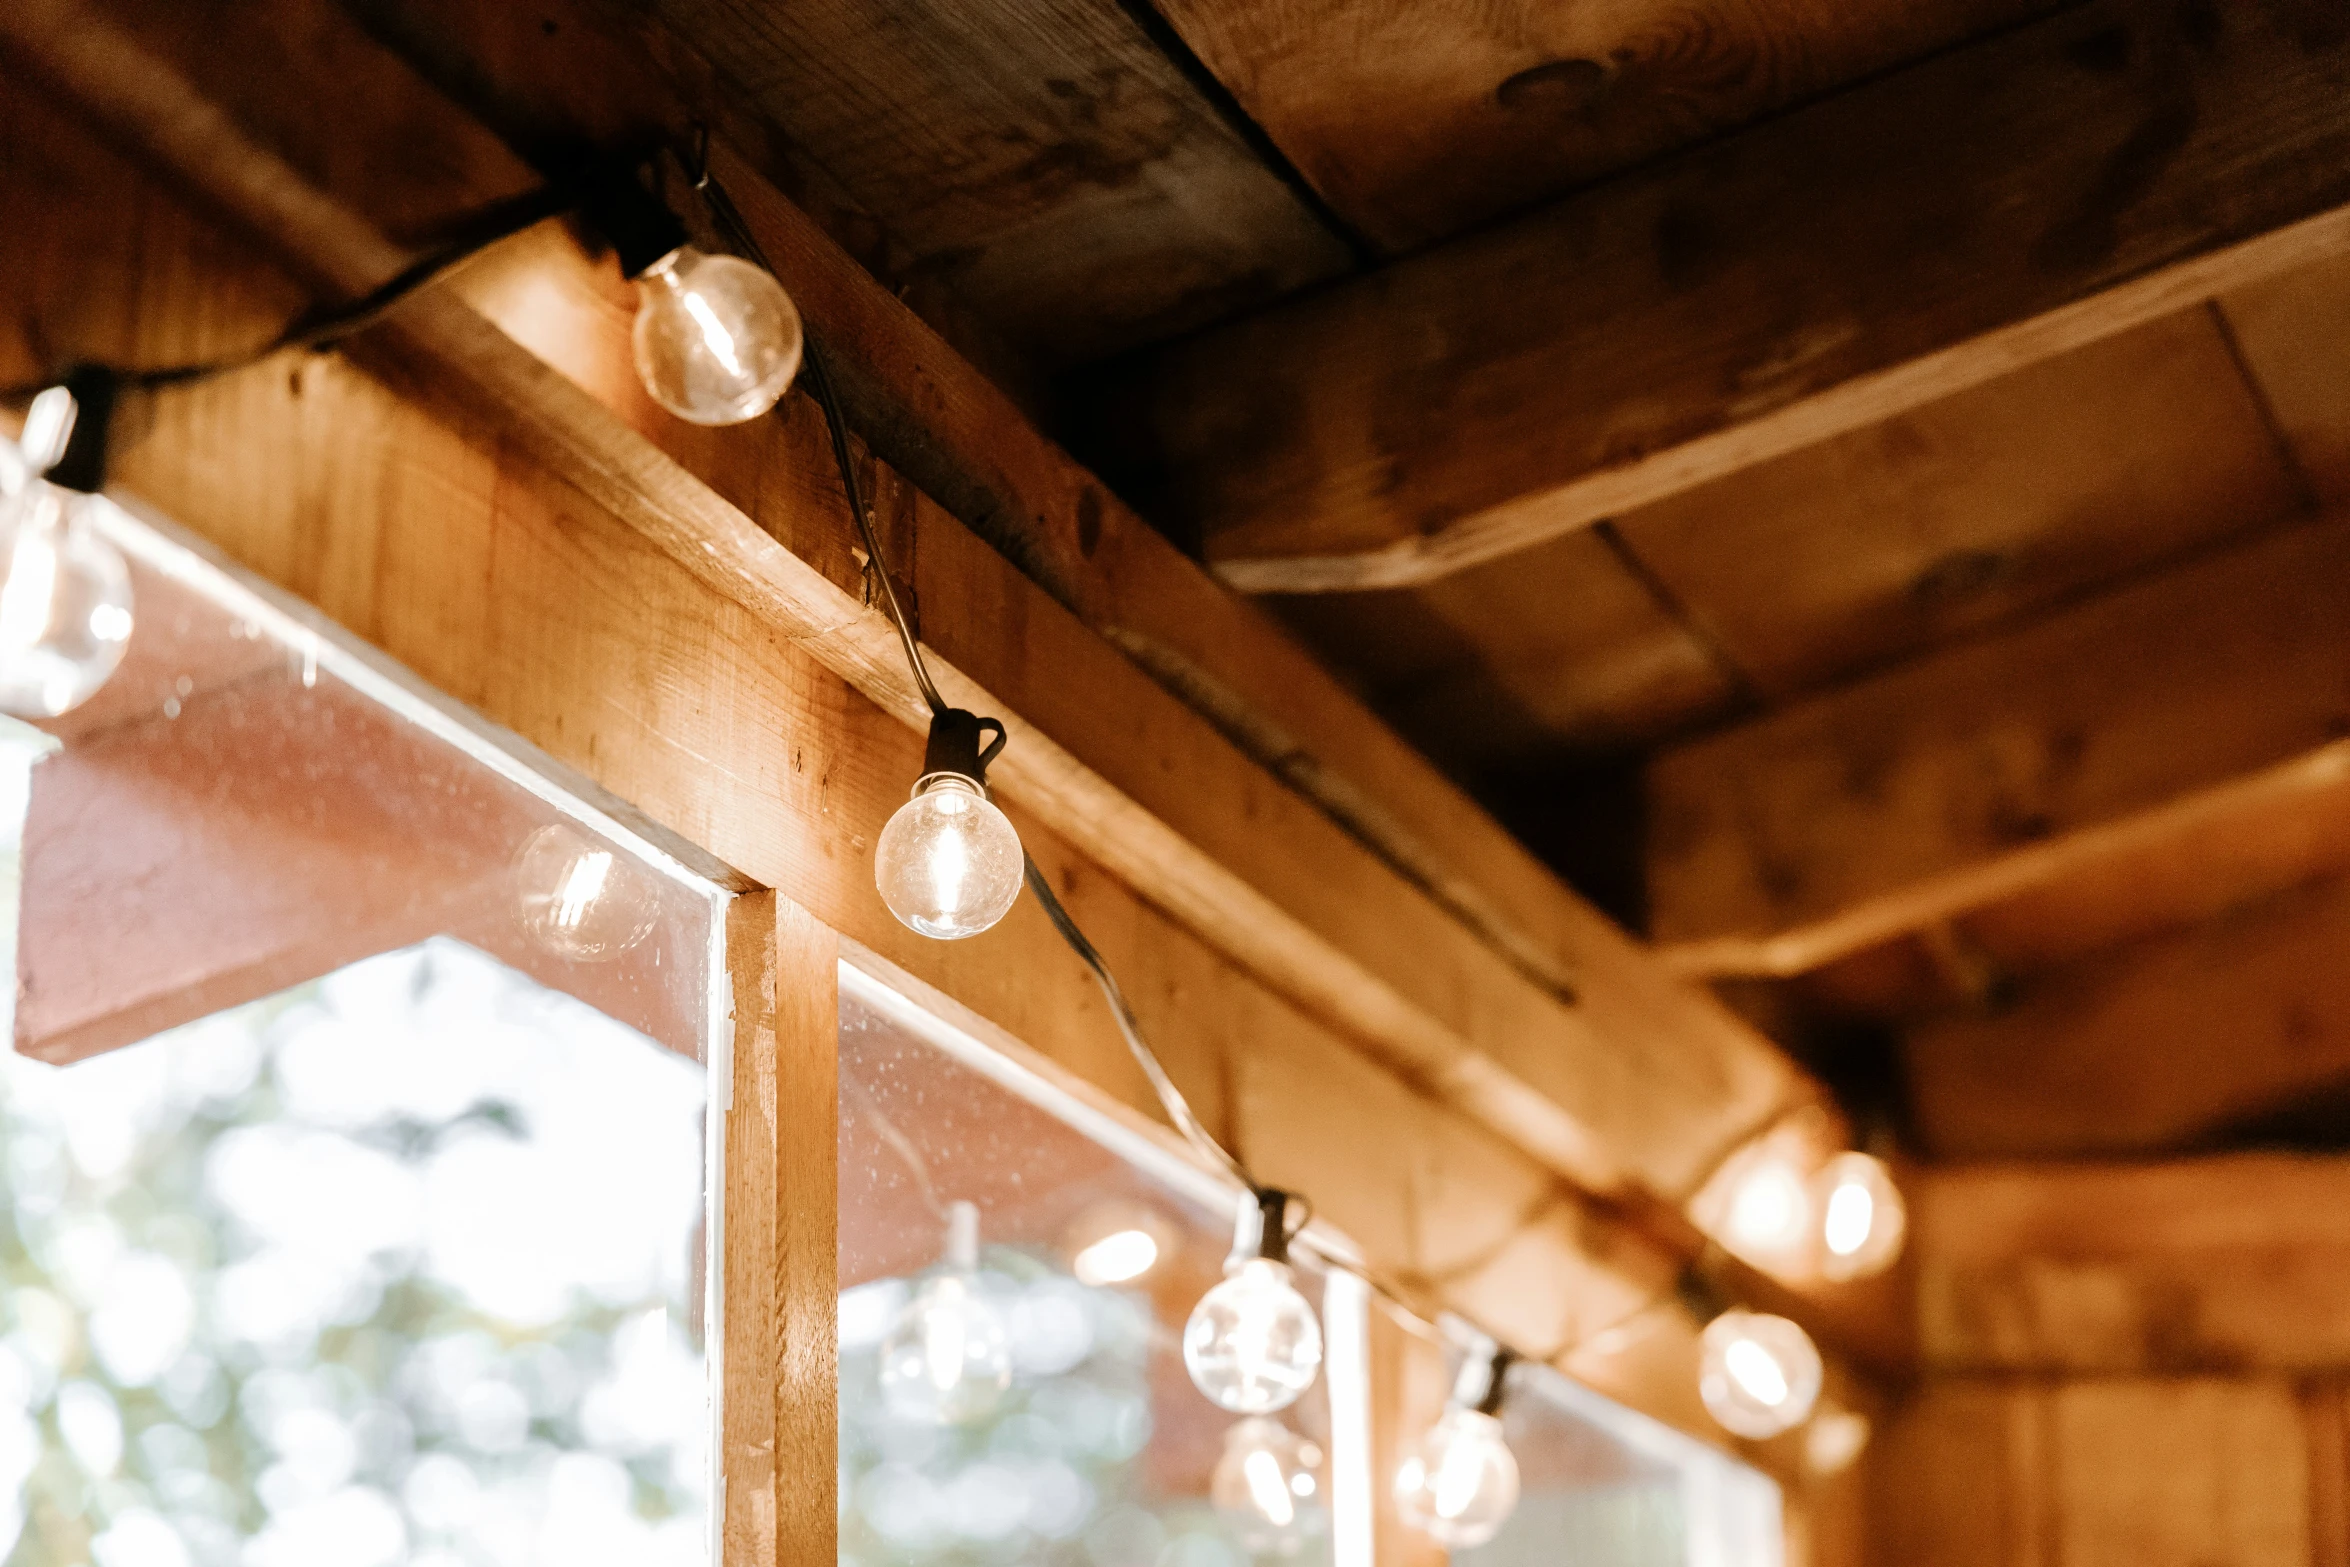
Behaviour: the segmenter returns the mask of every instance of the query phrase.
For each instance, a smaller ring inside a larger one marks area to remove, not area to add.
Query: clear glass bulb
[[[1228,1265],[1226,1278],[1202,1297],[1186,1324],[1183,1343],[1185,1364],[1196,1386],[1210,1401],[1233,1413],[1256,1415],[1273,1413],[1292,1404],[1313,1384],[1323,1355],[1321,1331],[1312,1307],[1294,1286],[1289,1265],[1260,1256],[1242,1258]]]
[[[1816,1476],[1831,1477],[1847,1470],[1866,1448],[1871,1435],[1871,1425],[1867,1418],[1856,1411],[1829,1409],[1814,1419],[1804,1434],[1804,1459],[1807,1469]]]
[[[981,1287],[978,1274],[978,1214],[974,1204],[959,1202],[950,1205],[947,1256],[916,1287],[881,1344],[879,1377],[886,1404],[898,1417],[921,1424],[963,1426],[992,1413],[1012,1384],[1013,1371],[1010,1340],[1003,1318]]]
[[[1211,1478],[1210,1496],[1229,1533],[1253,1555],[1291,1556],[1327,1533],[1328,1515],[1320,1472],[1324,1456],[1318,1445],[1269,1418],[1251,1417],[1230,1428]]]
[[[1803,1328],[1783,1317],[1732,1309],[1710,1323],[1702,1335],[1701,1399],[1718,1423],[1736,1435],[1761,1441],[1795,1427],[1810,1415],[1822,1389],[1823,1367],[1817,1350]]]
[[[1813,1217],[1811,1196],[1798,1165],[1773,1151],[1751,1160],[1736,1181],[1726,1217],[1723,1240],[1729,1249],[1746,1260],[1770,1270],[1801,1264],[1809,1239]]]
[[[1906,1206],[1885,1162],[1865,1153],[1847,1152],[1827,1161],[1812,1182],[1812,1206],[1820,1215],[1820,1265],[1823,1276],[1832,1281],[1845,1281],[1881,1273],[1900,1256],[1906,1233]]]
[[[608,961],[636,946],[650,934],[659,913],[657,895],[632,861],[574,824],[559,821],[540,828],[525,841],[515,860],[518,917],[526,934],[543,949],[560,958],[582,962]]]
[[[1002,919],[1016,900],[1023,882],[1024,858],[1017,832],[974,781],[957,773],[927,775],[885,826],[876,845],[875,876],[884,902],[901,922],[920,933],[940,939],[958,939],[982,933]]]
[[[0,711],[26,718],[54,718],[82,704],[104,684],[124,659],[133,626],[131,581],[123,555],[97,532],[91,516],[106,503],[24,475],[16,492],[0,500]]]
[[[670,412],[692,423],[714,427],[744,422],[770,410],[789,387],[802,361],[803,337],[800,316],[784,288],[770,273],[739,257],[707,255],[687,245],[656,263],[637,278],[640,302],[632,333],[637,369],[649,394]]]
[[[1480,1545],[1493,1538],[1515,1509],[1520,1491],[1519,1469],[1497,1416],[1457,1404],[1449,1408],[1397,1472],[1396,1500],[1403,1519],[1442,1545],[1457,1549]]]

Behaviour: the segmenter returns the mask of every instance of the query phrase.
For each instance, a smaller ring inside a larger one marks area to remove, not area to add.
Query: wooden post
[[[727,954],[734,987],[734,1070],[725,1164],[724,1561],[727,1567],[831,1567],[837,1557],[837,937],[829,928],[768,890],[738,897],[728,909]]]

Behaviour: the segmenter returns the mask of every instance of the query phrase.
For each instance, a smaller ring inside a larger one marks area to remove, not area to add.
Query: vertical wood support
[[[734,1071],[725,1168],[724,1561],[728,1567],[831,1567],[837,1556],[837,936],[805,911],[767,890],[738,897],[728,908],[727,953],[734,994]]]

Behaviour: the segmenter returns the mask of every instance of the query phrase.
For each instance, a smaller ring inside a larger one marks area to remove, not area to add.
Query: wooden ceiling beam
[[[1720,1152],[1817,1092],[1785,1059],[1735,1024],[1682,1028],[1708,1011],[1677,988],[1635,974],[1604,1010],[1571,1004],[1521,971],[1121,656],[939,508],[886,469],[876,476],[893,532],[910,546],[938,675],[951,700],[1006,716],[1014,740],[995,773],[1004,791],[1251,972],[1431,1094],[1454,1103],[1580,1183],[1686,1197]],[[497,323],[442,290],[416,295],[355,351],[471,428],[492,430],[903,721],[919,726],[923,711],[884,619],[868,606],[813,409],[724,433],[686,429],[650,410],[628,369],[626,292],[571,248],[524,245],[508,255],[519,275],[487,257],[461,280]],[[222,71],[219,90],[263,95],[255,107],[209,101],[182,72],[211,68],[219,50],[168,63],[74,0],[43,0],[0,18],[9,39],[152,161],[227,209],[307,275],[359,287],[387,248],[366,211],[376,183],[317,184],[253,137],[292,114],[302,139],[376,135],[357,117],[371,105],[409,117],[451,114],[385,56],[365,62],[371,80],[327,104],[296,83]],[[281,198],[305,221],[293,228],[271,221]],[[509,162],[492,177],[509,184],[525,177]]]
[[[2341,1309],[2341,1280],[2350,1264],[2350,1158],[2260,1154],[2143,1164],[2006,1164],[1921,1170],[1909,1187],[1923,1355],[1931,1370],[2098,1374],[2340,1370],[2350,1366],[2350,1314]]]
[[[2279,815],[2338,808],[2350,763],[2350,666],[2341,658],[2342,606],[2350,600],[2350,518],[2336,517],[2287,530],[2161,575],[2002,637],[1949,650],[1656,757],[1648,769],[1652,931],[1682,973],[1784,975],[2099,869],[2157,860],[2166,848]],[[2193,901],[2199,890],[2173,878],[2163,895]]]
[[[1937,398],[2350,244],[2350,31],[2311,5],[2149,6],[2091,0],[2038,23],[1953,51],[1570,197],[1526,217],[1134,360],[1108,380],[1099,444],[1169,524],[1196,531],[1224,580],[1256,592],[1343,591],[1410,584],[1498,556]]]
[[[1904,1041],[1913,1116],[1924,1150],[1938,1158],[2014,1158],[2155,1153],[2270,1121],[2289,1131],[2294,1114],[2350,1113],[2350,924],[2350,882],[2336,881],[2301,890],[2181,933],[2026,983],[2020,1000],[1992,1011],[1927,1020],[1909,1029]]]

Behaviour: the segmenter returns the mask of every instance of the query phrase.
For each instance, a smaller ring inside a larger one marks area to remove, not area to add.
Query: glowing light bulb
[[[1710,1322],[1702,1336],[1701,1396],[1710,1413],[1729,1432],[1759,1441],[1793,1428],[1809,1416],[1822,1388],[1823,1366],[1817,1350],[1801,1327],[1785,1318],[1733,1309]]]
[[[1497,1416],[1458,1404],[1448,1409],[1396,1473],[1396,1502],[1405,1521],[1450,1549],[1472,1547],[1490,1540],[1516,1508],[1520,1489],[1519,1469]]]
[[[1856,1411],[1829,1409],[1815,1418],[1804,1433],[1804,1462],[1811,1473],[1825,1478],[1847,1470],[1866,1447],[1871,1435],[1870,1421]]]
[[[1226,1278],[1202,1297],[1186,1323],[1183,1344],[1185,1364],[1198,1390],[1221,1408],[1243,1415],[1271,1414],[1295,1402],[1314,1382],[1324,1352],[1321,1331],[1313,1309],[1295,1287],[1286,1256],[1288,1238],[1281,1228],[1288,1194],[1266,1191],[1243,1193],[1238,1206],[1234,1248],[1226,1263]]]
[[[1232,1535],[1254,1555],[1292,1556],[1327,1532],[1328,1515],[1320,1473],[1323,1457],[1320,1447],[1269,1418],[1251,1417],[1230,1428],[1211,1478],[1210,1497]]]
[[[885,903],[899,920],[918,932],[941,939],[958,939],[981,933],[1000,921],[1017,899],[1023,880],[1024,858],[1016,830],[973,779],[958,773],[940,772],[925,776],[883,829],[876,846],[876,880]]]
[[[978,1279],[978,1209],[969,1202],[957,1202],[949,1206],[947,1247],[944,1259],[913,1292],[880,1346],[880,1384],[888,1407],[901,1418],[930,1425],[963,1425],[982,1419],[995,1408],[1012,1383],[1011,1342],[1000,1314],[987,1298]]]
[[[639,944],[651,932],[659,913],[658,896],[634,863],[572,823],[560,822],[543,826],[526,839],[515,860],[518,920],[531,940],[558,958],[581,962],[609,961]]]
[[[56,717],[80,705],[100,688],[122,662],[134,626],[130,577],[123,556],[97,532],[92,517],[105,500],[71,492],[26,474],[14,494],[0,500],[0,662],[0,711],[26,718]]]
[[[1081,1283],[1096,1286],[1120,1284],[1142,1277],[1156,1265],[1159,1255],[1158,1242],[1147,1230],[1125,1229],[1105,1236],[1080,1251],[1072,1261],[1072,1270]]]
[[[1725,1222],[1724,1243],[1741,1256],[1762,1266],[1784,1266],[1799,1258],[1807,1243],[1812,1219],[1812,1202],[1804,1179],[1792,1161],[1768,1154],[1758,1158],[1738,1177]]]
[[[1821,1273],[1830,1280],[1843,1281],[1880,1273],[1900,1255],[1906,1232],[1906,1206],[1885,1162],[1865,1153],[1849,1152],[1828,1161],[1812,1180],[1812,1202],[1821,1215]]]
[[[672,414],[699,425],[714,426],[745,422],[771,409],[790,385],[802,361],[803,335],[799,313],[777,279],[754,264],[732,256],[709,256],[686,245],[637,276],[640,304],[633,331],[635,362],[648,393]]]

